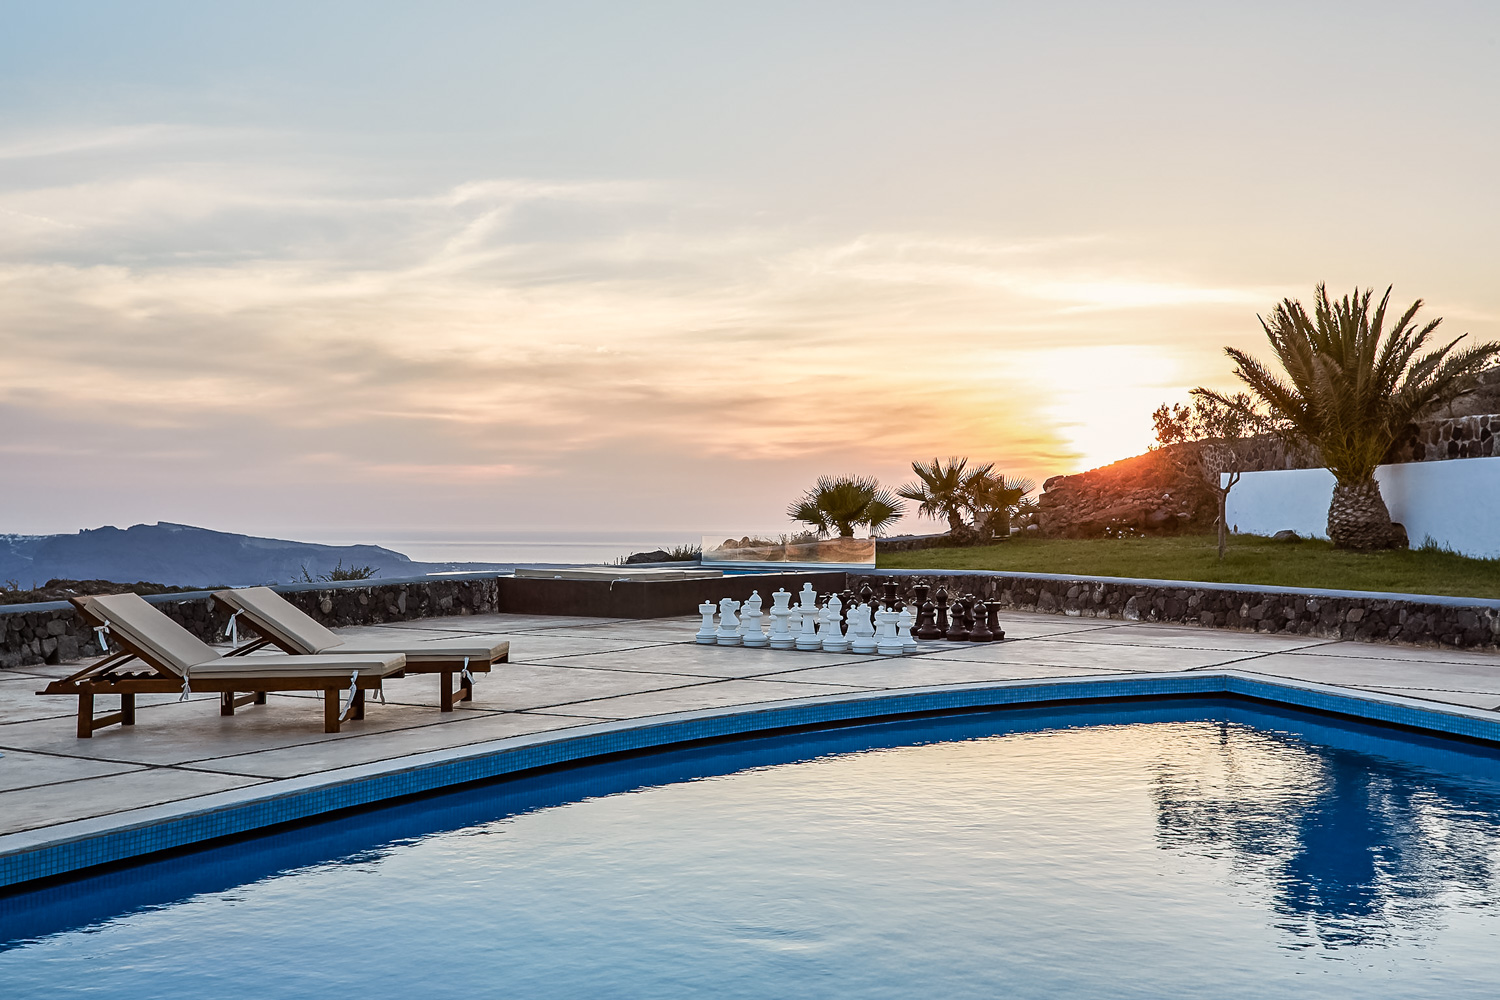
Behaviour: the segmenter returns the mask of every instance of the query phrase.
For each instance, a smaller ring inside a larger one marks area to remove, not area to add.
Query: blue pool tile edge
[[[0,889],[292,822],[464,784],[621,753],[792,728],[877,720],[906,715],[1088,701],[1226,695],[1500,745],[1500,714],[1318,684],[1281,680],[1228,669],[1165,674],[991,682],[833,695],[593,724],[435,751],[296,778],[278,780],[176,802],[0,837]]]

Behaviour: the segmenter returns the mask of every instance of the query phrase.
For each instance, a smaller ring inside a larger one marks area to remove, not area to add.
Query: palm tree
[[[1500,352],[1500,344],[1485,344],[1454,352],[1460,337],[1422,353],[1441,318],[1416,327],[1413,320],[1423,303],[1419,298],[1385,331],[1390,287],[1371,314],[1372,288],[1331,302],[1322,283],[1317,286],[1314,316],[1309,317],[1300,302],[1285,298],[1261,324],[1288,380],[1281,379],[1265,365],[1233,347],[1225,350],[1237,365],[1235,373],[1274,417],[1284,421],[1295,435],[1318,447],[1336,481],[1328,516],[1328,535],[1337,546],[1356,549],[1386,548],[1404,544],[1372,474],[1408,424],[1455,395]],[[1230,398],[1206,389],[1197,393],[1234,409],[1246,409]]]
[[[1036,487],[1032,480],[1021,477],[1008,478],[1002,473],[990,472],[981,477],[975,477],[968,486],[969,505],[973,514],[975,526],[992,535],[1004,538],[1009,536],[1012,515],[1024,509],[1026,495]]]
[[[835,529],[840,537],[853,537],[855,526],[866,525],[873,536],[904,514],[904,504],[888,490],[880,487],[878,481],[872,477],[854,476],[821,476],[814,488],[808,490],[801,499],[789,507],[787,513],[791,519],[809,524],[823,537]]]
[[[975,482],[990,476],[994,463],[989,463],[967,470],[967,458],[952,457],[943,462],[936,458],[929,463],[912,461],[912,468],[918,478],[897,490],[897,496],[917,502],[919,514],[933,519],[946,518],[951,531],[957,532],[964,527],[963,512],[973,509],[971,491]]]

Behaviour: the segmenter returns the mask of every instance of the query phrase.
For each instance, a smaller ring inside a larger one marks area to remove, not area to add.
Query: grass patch
[[[1431,548],[1365,553],[1337,550],[1327,541],[1276,542],[1261,535],[1232,535],[1224,562],[1218,562],[1216,537],[1209,535],[1113,539],[1046,539],[1017,536],[1006,542],[983,547],[921,550],[880,555],[878,565],[881,569],[992,570],[1020,573],[1051,573],[1396,592],[1500,599],[1500,559],[1474,559]]]

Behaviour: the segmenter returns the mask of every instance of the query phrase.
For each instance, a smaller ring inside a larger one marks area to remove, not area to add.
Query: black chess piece
[[[993,635],[987,624],[986,604],[982,599],[969,596],[967,600],[968,615],[972,615],[973,620],[970,630],[969,640],[973,642],[988,642],[993,640]]]
[[[887,578],[882,587],[882,599],[884,606],[887,610],[896,610],[899,606],[899,600],[897,584],[893,578]]]
[[[998,600],[991,600],[985,604],[988,614],[988,628],[992,635],[992,641],[1004,641],[1005,633],[999,622],[998,616],[1002,606]]]
[[[967,616],[964,598],[960,598],[953,603],[949,627],[944,637],[951,641],[967,641],[969,637],[969,631],[965,624]]]
[[[928,600],[930,592],[930,587],[919,582],[915,582],[911,589],[912,599],[911,601],[919,610]]]
[[[858,597],[859,603],[873,607],[876,599],[873,591],[868,582],[867,582],[859,588]]]
[[[916,624],[911,633],[914,638],[920,640],[931,640],[943,638],[943,632],[935,626],[936,606],[931,600],[925,600],[918,607]]]
[[[948,606],[949,598],[945,588],[939,588],[935,596],[936,609],[935,628],[940,632],[936,638],[944,638],[949,628]]]
[[[840,624],[841,634],[847,634],[848,630],[848,616],[853,607],[854,597],[853,591],[845,588],[840,594],[842,608]]]

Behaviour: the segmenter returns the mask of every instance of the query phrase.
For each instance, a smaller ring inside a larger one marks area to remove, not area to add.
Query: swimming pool
[[[283,996],[830,997],[1490,996],[1500,964],[1500,755],[1491,749],[1224,700],[1013,710],[743,740],[537,775],[369,811],[0,899],[0,981],[7,996]]]

